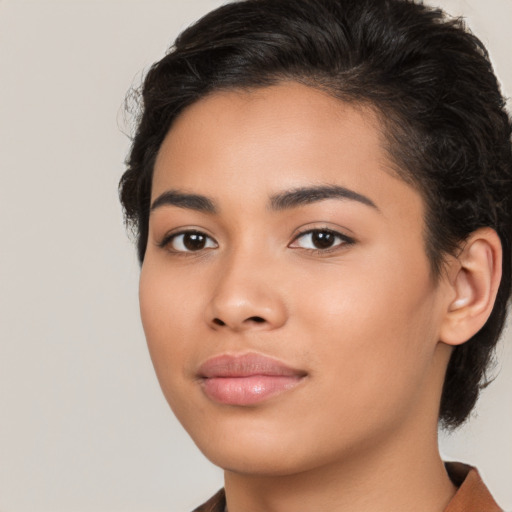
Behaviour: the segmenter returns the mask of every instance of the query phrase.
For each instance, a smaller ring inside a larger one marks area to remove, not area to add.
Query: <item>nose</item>
[[[255,330],[269,330],[276,329],[284,325],[287,319],[287,309],[282,295],[276,282],[277,270],[270,265],[265,265],[261,260],[244,258],[238,259],[230,258],[218,274],[216,280],[216,285],[206,309],[206,320],[213,329],[228,329],[237,332]]]

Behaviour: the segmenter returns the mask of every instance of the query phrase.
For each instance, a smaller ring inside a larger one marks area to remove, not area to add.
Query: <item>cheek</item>
[[[186,371],[187,349],[190,345],[187,341],[195,330],[200,320],[198,309],[198,298],[191,283],[178,274],[167,273],[160,267],[156,265],[149,258],[145,261],[141,272],[139,286],[139,299],[142,322],[149,350],[157,375],[163,385],[162,378],[180,374]]]
[[[304,332],[311,332],[316,343],[310,347],[308,357],[313,363],[313,367],[330,368],[331,384],[347,394],[347,400],[384,406],[389,399],[403,399],[405,394],[423,379],[436,344],[435,325],[432,318],[433,292],[429,277],[427,262],[423,259],[420,263],[401,261],[384,254],[372,262],[364,260],[345,269],[341,268],[324,276],[317,276],[314,287],[304,294],[300,302],[301,314],[297,316]]]
[[[191,378],[197,366],[197,362],[202,356],[197,346],[198,332],[204,324],[203,320],[201,298],[198,294],[198,286],[185,272],[172,272],[164,265],[154,264],[151,258],[146,259],[141,272],[139,287],[139,298],[142,322],[151,359],[162,391],[169,405],[179,420],[187,422],[189,418],[196,419],[201,415],[200,409],[192,405],[199,402],[197,386],[190,386]]]

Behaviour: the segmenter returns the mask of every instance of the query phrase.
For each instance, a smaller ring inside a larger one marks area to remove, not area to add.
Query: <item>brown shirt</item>
[[[458,490],[444,512],[503,512],[501,508],[497,505],[481,478],[476,469],[460,463],[446,463],[447,471],[452,481],[458,488]],[[218,493],[205,503],[194,510],[193,512],[225,512],[226,502],[224,491],[222,488]]]

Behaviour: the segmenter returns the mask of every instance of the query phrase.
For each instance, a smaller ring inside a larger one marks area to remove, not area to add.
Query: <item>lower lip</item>
[[[212,400],[221,404],[236,405],[242,406],[256,404],[296,387],[303,377],[298,376],[278,376],[253,375],[244,377],[219,377],[205,378],[202,384],[205,394]]]

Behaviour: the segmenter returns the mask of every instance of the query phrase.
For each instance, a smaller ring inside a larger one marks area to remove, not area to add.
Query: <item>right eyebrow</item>
[[[197,194],[191,194],[179,191],[180,190],[168,190],[157,197],[151,205],[150,211],[153,211],[161,207],[168,205],[175,206],[180,208],[191,209],[200,212],[214,214],[218,212],[218,210],[213,200],[205,196]]]

